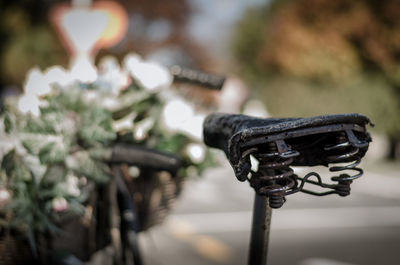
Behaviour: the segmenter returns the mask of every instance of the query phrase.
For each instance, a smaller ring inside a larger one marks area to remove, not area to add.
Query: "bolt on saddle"
[[[208,116],[204,123],[204,141],[208,146],[218,148],[224,151],[227,156],[236,176],[239,181],[249,181],[251,185],[259,195],[268,197],[270,208],[279,208],[285,203],[285,196],[301,191],[310,194],[320,196],[331,194],[337,194],[341,196],[346,196],[350,194],[350,185],[354,179],[359,178],[363,173],[362,169],[357,167],[368,148],[371,138],[366,129],[366,125],[374,126],[367,117],[359,114],[343,114],[319,116],[308,118],[257,118],[244,115],[215,113]],[[325,184],[318,173],[312,171],[302,178],[295,174],[291,166],[306,166],[310,167],[320,165],[327,166],[331,172],[339,172],[338,176],[331,177],[332,184]],[[323,192],[317,192],[303,188],[306,183],[313,184],[328,190]],[[258,171],[252,171],[250,156],[254,157],[259,162]],[[356,174],[341,173],[345,170]]]

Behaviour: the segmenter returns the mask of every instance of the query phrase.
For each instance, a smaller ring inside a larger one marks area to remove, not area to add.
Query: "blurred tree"
[[[262,8],[250,10],[239,25],[233,43],[233,50],[244,74],[258,89],[258,93],[264,98],[272,114],[290,116],[315,115],[323,113],[360,112],[370,116],[379,129],[387,133],[394,143],[400,141],[400,1],[392,0],[375,1],[371,0],[295,0],[276,0]]]
[[[48,23],[48,18],[47,14],[49,7],[49,1],[41,0],[15,0],[11,1],[0,1],[0,88],[8,85],[19,84],[24,80],[26,73],[32,66],[37,65],[43,68],[55,64],[65,64],[67,61],[66,54],[59,42],[55,33]]]
[[[135,12],[140,14],[146,18],[154,20],[157,19],[164,19],[169,21],[180,30],[185,26],[193,12],[192,8],[186,0],[139,0],[133,1],[125,0],[121,0],[121,4],[122,2],[130,12]]]
[[[21,85],[28,70],[37,64],[42,70],[57,63],[67,67],[68,61],[67,55],[49,21],[49,12],[55,4],[65,2],[70,3],[70,0],[15,0],[11,1],[0,1],[0,88],[11,85]],[[175,60],[179,57],[175,63],[182,63],[194,67],[206,68],[211,64],[211,60],[204,48],[193,42],[187,34],[186,25],[195,11],[191,7],[188,0],[113,0],[120,3],[127,9],[129,16],[129,28],[125,38],[121,43],[107,50],[102,50],[96,58],[100,59],[103,55],[114,55],[122,59],[128,52],[135,52],[145,56],[162,50]]]
[[[125,0],[118,1],[124,5],[128,12],[130,17],[129,26],[129,31],[125,40],[119,45],[102,53],[112,52],[121,55],[127,51],[133,51],[143,55],[148,55],[153,54],[158,51],[165,51],[175,58],[175,63],[183,64],[192,67],[198,67],[206,69],[212,64],[212,59],[207,53],[205,48],[192,41],[187,32],[187,25],[192,15],[197,11],[193,9],[188,0],[137,0],[133,1]]]

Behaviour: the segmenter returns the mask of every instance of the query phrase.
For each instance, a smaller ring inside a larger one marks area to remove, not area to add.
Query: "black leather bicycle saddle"
[[[361,159],[365,155],[371,138],[365,127],[369,124],[373,125],[367,117],[359,114],[343,114],[319,116],[308,118],[257,118],[244,115],[216,113],[207,117],[204,123],[204,141],[208,146],[222,149],[228,158],[238,180],[245,181],[251,169],[250,154],[257,155],[259,159],[269,161],[281,161],[290,159],[290,165],[297,166],[306,166],[327,165],[331,163],[350,162]]]

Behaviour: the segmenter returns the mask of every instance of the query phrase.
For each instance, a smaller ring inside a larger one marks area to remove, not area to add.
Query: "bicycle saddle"
[[[258,192],[267,196],[284,192],[285,195],[296,192],[303,188],[305,182],[312,183],[324,187],[319,175],[313,172],[310,176],[306,176],[304,181],[293,173],[289,166],[314,166],[321,165],[326,166],[333,163],[356,162],[350,165],[339,167],[332,167],[330,171],[337,171],[351,169],[361,173],[352,177],[344,174],[331,179],[343,184],[361,176],[362,170],[355,167],[367,151],[371,138],[365,127],[369,124],[373,125],[367,117],[359,114],[343,114],[319,116],[308,118],[257,118],[244,115],[216,113],[208,116],[204,123],[204,141],[208,146],[218,148],[224,151],[231,165],[238,180],[242,181],[249,180],[253,187],[256,186]],[[250,154],[259,161],[259,172],[251,172]],[[347,183],[344,191],[340,186],[334,193],[344,196],[349,194],[349,190]],[[317,176],[317,182],[308,179],[312,176]],[[297,180],[302,180],[302,184],[298,185]],[[314,193],[307,190],[303,192]],[[314,195],[327,195],[327,193]],[[248,174],[252,173],[251,179]]]

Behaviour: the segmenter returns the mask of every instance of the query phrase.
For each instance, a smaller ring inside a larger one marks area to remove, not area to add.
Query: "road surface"
[[[286,204],[281,208],[273,212],[269,254],[268,260],[270,265],[396,265],[400,264],[400,182],[399,165],[368,164],[364,165],[366,174],[352,185],[352,195],[344,198],[334,195],[326,197],[316,197],[304,194],[296,194],[288,196]],[[236,181],[228,164],[223,167],[212,171],[200,179],[187,182],[183,193],[174,210],[165,223],[140,235],[146,265],[242,265],[246,264],[250,229],[253,193],[248,184]]]

